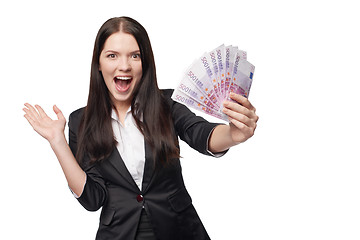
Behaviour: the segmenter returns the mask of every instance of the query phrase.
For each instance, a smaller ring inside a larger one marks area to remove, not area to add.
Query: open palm
[[[55,104],[53,109],[56,114],[58,119],[56,120],[51,119],[39,105],[35,105],[35,109],[31,104],[25,103],[26,108],[22,108],[26,114],[24,116],[28,121],[35,131],[50,142],[60,137],[64,137],[64,132],[66,120],[59,108]]]

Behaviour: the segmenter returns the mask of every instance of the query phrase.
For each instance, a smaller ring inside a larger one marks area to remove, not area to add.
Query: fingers
[[[223,112],[228,116],[230,121],[234,123],[234,125],[238,126],[239,129],[241,127],[239,126],[243,124],[245,125],[252,128],[256,128],[257,116],[255,115],[250,117],[251,114],[246,114],[242,113],[246,111],[247,110],[237,111],[227,107],[225,107],[224,109],[223,107]]]
[[[228,110],[235,111],[233,112],[239,113],[248,117],[249,118],[255,118],[253,119],[257,118],[255,117],[256,115],[254,111],[250,110],[243,106],[237,103],[227,101],[223,103],[224,109],[222,110]],[[224,112],[227,114],[230,112]]]
[[[47,117],[47,115],[43,109],[42,110],[41,106],[37,105],[35,105],[35,107],[38,111],[41,118]]]
[[[244,106],[237,103],[226,101],[224,103],[223,101],[224,110],[223,108],[225,114],[229,114],[232,112],[234,112],[231,117],[236,118],[236,114],[237,116],[239,114],[244,115],[250,119],[252,119],[256,121],[258,120],[258,117],[255,112],[255,108],[249,109]],[[232,111],[227,111],[227,110],[231,110]]]
[[[61,119],[62,120],[66,119],[65,118],[60,109],[55,105],[54,104],[53,109],[59,120]]]
[[[253,136],[256,128],[256,123],[254,127],[250,127],[245,124],[242,122],[232,118],[229,118],[230,122],[238,129],[241,130],[242,133],[247,136],[246,138]]]
[[[44,118],[49,118],[41,106],[37,105],[35,105],[35,109],[31,104],[28,103],[26,103],[24,104],[26,108],[23,108],[23,110],[26,114],[24,116],[29,122],[33,124],[40,120]],[[62,113],[60,109],[55,105],[54,104],[53,109],[59,119],[64,120],[65,118]]]
[[[28,108],[23,108],[23,109],[28,115],[30,117],[34,120],[38,119],[40,116],[36,109],[31,105],[29,103],[25,103],[24,105]]]
[[[24,115],[24,116],[30,124],[32,126],[34,126],[35,122],[35,120],[26,112],[30,110],[24,108],[23,110],[27,113]]]
[[[249,101],[248,99],[240,95],[236,94],[231,94],[231,98],[237,102],[234,102],[226,101],[223,103],[224,109],[223,107],[223,112],[229,116],[231,122],[239,128],[241,128],[243,124],[249,127],[254,129],[256,128],[256,124],[259,118],[256,114],[256,110]]]
[[[247,98],[241,95],[233,93],[230,93],[230,98],[235,101],[242,105],[243,106],[249,109],[249,110],[253,110],[255,113],[256,111],[255,107],[250,103],[250,102]]]
[[[23,110],[26,114],[24,116],[32,127],[35,129],[37,124],[38,124],[38,118],[40,117],[39,115],[33,106],[27,103],[25,103],[26,108],[23,108]]]

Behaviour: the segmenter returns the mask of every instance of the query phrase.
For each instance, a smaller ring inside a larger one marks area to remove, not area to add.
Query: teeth
[[[130,77],[116,77],[116,79],[121,80],[129,80],[132,78]]]

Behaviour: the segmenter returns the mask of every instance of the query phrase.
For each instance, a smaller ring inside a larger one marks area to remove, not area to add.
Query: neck
[[[123,125],[124,123],[125,117],[127,112],[129,109],[131,105],[132,104],[122,104],[124,103],[115,105],[117,115],[118,115],[119,120]]]

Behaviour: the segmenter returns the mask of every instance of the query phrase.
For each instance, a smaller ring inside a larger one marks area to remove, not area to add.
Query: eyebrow
[[[140,50],[136,50],[132,52],[131,53],[131,54],[140,53]]]
[[[110,50],[106,50],[105,53],[110,53],[108,52],[116,53],[120,53],[118,51],[109,49]],[[133,51],[128,52],[131,54],[140,53],[140,50],[135,50]]]

